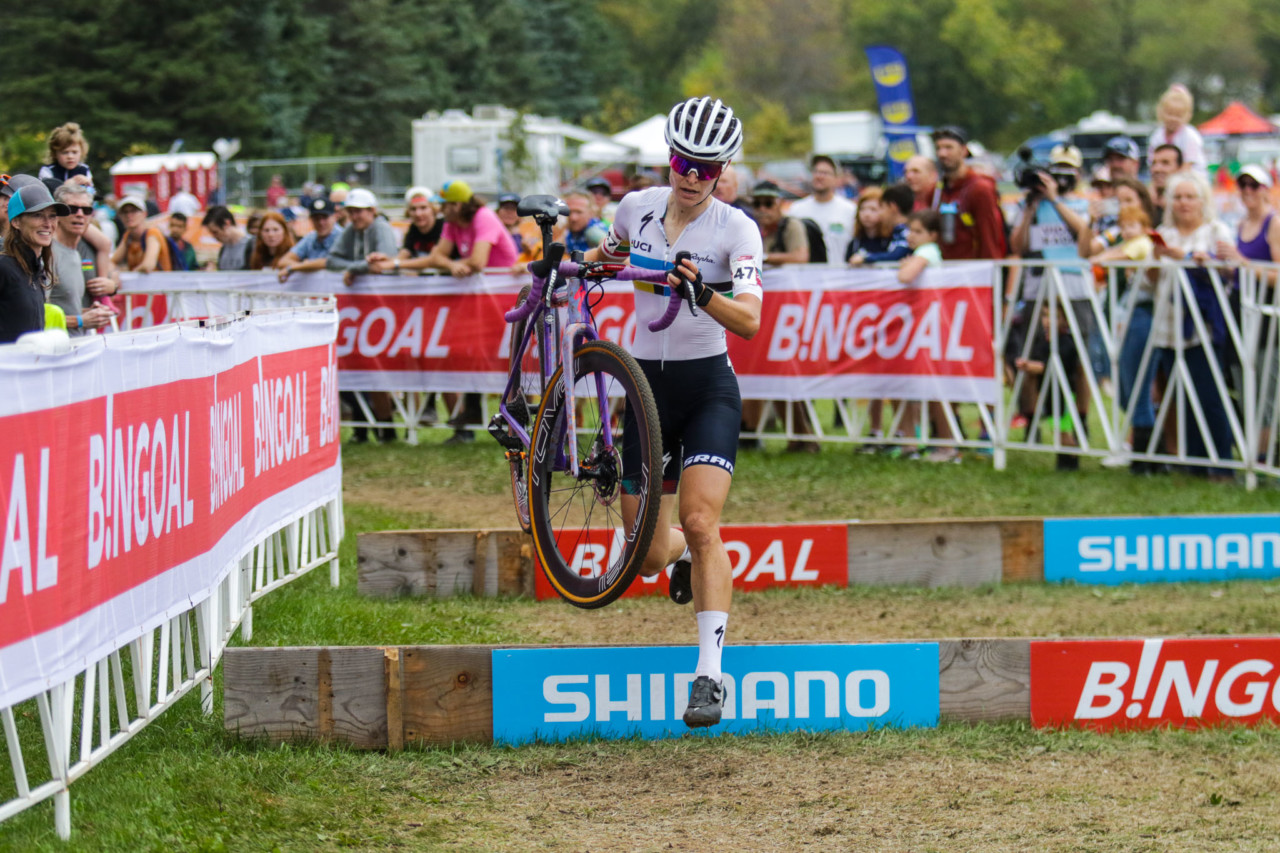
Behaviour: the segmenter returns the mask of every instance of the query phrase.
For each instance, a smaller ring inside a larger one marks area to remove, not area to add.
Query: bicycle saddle
[[[566,204],[555,196],[544,194],[527,196],[521,199],[517,208],[518,214],[522,216],[533,216],[538,223],[545,221],[553,222],[560,216],[568,216],[569,210]]]

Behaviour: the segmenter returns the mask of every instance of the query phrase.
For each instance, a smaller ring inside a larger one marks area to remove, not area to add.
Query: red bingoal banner
[[[337,319],[332,310],[259,314],[215,328],[169,326],[86,340],[64,354],[36,355],[16,347],[0,348],[0,430],[5,436],[0,463],[0,707],[11,705],[66,679],[85,666],[206,598],[254,543],[299,516],[341,495],[335,343]]]
[[[895,270],[855,270],[806,265],[765,270],[761,329],[750,341],[728,334],[729,353],[745,397],[758,399],[883,398],[994,403],[999,390],[994,349],[992,263],[974,262],[928,270],[912,285],[899,284]],[[265,298],[271,295],[337,293],[340,318],[336,345],[342,390],[502,392],[506,382],[509,341],[503,313],[511,307],[525,278],[497,272],[468,278],[364,276],[349,288],[333,273],[298,276],[281,286],[271,275],[171,273],[129,279],[127,291],[154,293],[153,299],[131,310],[133,322],[178,318],[219,301],[182,299],[190,290],[228,288]],[[631,286],[614,282],[599,287],[590,299],[600,336],[629,348],[636,332]]]

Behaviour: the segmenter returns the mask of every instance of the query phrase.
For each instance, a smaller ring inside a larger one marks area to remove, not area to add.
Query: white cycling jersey
[[[762,240],[757,226],[741,211],[713,198],[699,217],[685,227],[673,246],[669,243],[663,224],[671,191],[671,187],[658,187],[627,194],[620,202],[610,231],[601,248],[611,259],[627,259],[632,266],[658,270],[671,269],[677,251],[688,250],[706,285],[730,299],[747,293],[762,299],[760,270],[763,257]],[[663,361],[701,359],[728,351],[724,327],[700,309],[695,318],[683,305],[672,324],[660,333],[649,332],[648,323],[663,316],[669,303],[669,286],[635,281],[635,342],[631,353],[637,358]]]

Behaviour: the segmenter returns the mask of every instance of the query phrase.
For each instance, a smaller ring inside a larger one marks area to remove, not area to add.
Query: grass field
[[[393,755],[305,745],[276,747],[234,740],[222,731],[220,706],[206,719],[191,695],[72,788],[73,841],[57,842],[48,803],[0,825],[0,850],[694,850],[1055,851],[1274,850],[1280,830],[1280,733],[1273,727],[1116,735],[1037,731],[1020,724],[843,734],[689,738],[656,743],[608,742],[514,748],[412,749]],[[627,600],[595,612],[521,600],[370,601],[355,594],[355,532],[410,527],[510,527],[503,460],[482,436],[474,446],[441,447],[435,434],[422,447],[344,447],[348,536],[343,546],[343,585],[334,591],[320,572],[272,594],[256,608],[254,645],[334,644],[667,642],[692,635],[692,614],[661,599]],[[1182,477],[1138,478],[1088,462],[1075,474],[1053,472],[1051,457],[1014,456],[1004,473],[977,456],[956,467],[888,460],[830,448],[815,457],[772,450],[742,454],[727,522],[936,517],[1276,511],[1280,495]],[[843,641],[956,637],[1277,633],[1280,629],[1280,582],[1086,589],[1020,584],[967,590],[871,589],[780,591],[738,597],[730,627],[730,641]]]

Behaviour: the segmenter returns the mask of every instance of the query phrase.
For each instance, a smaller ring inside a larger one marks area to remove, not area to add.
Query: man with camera
[[[942,179],[934,193],[932,207],[938,211],[942,221],[940,248],[944,260],[1003,259],[1006,255],[1004,221],[994,180],[970,167],[967,161],[969,154],[967,133],[958,126],[942,126],[932,132],[936,156]]]
[[[1077,187],[1083,159],[1078,147],[1058,144],[1052,151],[1047,166],[1026,159],[1015,171],[1015,181],[1026,193],[1020,216],[1009,238],[1012,254],[1024,259],[1079,260],[1077,244],[1081,231],[1089,228],[1088,201]],[[1061,297],[1069,301],[1079,329],[1078,350],[1084,352],[1096,326],[1092,306],[1093,277],[1087,266],[1024,267],[1021,278],[1021,292],[1014,291],[1007,294],[1007,302],[1018,300],[1006,350],[1006,360],[1010,365],[1021,355],[1028,335],[1036,334],[1040,324],[1035,303],[1046,280],[1055,276]],[[1088,410],[1088,385],[1080,368],[1071,379],[1077,409],[1083,417]],[[1027,415],[1034,410],[1034,400],[1023,399],[1020,412]],[[1047,291],[1043,298],[1055,314],[1059,305],[1048,301],[1055,295]],[[1074,456],[1066,464],[1076,461]]]

